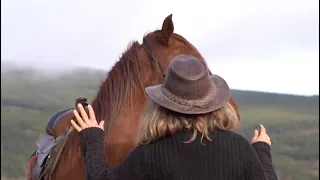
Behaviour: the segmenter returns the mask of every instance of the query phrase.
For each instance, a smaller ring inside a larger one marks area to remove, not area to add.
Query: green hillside
[[[55,112],[63,108],[72,107],[75,99],[80,96],[84,96],[91,99],[95,94],[100,83],[106,75],[104,71],[81,69],[77,70],[57,76],[44,76],[33,71],[17,70],[2,70],[1,75],[1,177],[18,178],[26,175],[28,158],[36,147],[36,141],[42,133],[49,117]],[[309,97],[233,90],[232,93],[235,99],[239,104],[242,117],[242,121],[240,133],[251,139],[254,129],[262,122],[268,130],[273,141],[272,151],[274,163],[281,179],[304,180],[319,179],[319,96]]]

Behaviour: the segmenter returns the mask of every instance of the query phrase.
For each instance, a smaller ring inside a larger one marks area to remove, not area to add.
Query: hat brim
[[[177,112],[185,114],[203,114],[215,111],[215,110],[219,109],[228,102],[229,99],[231,94],[230,89],[228,85],[224,79],[217,75],[213,75],[209,77],[212,84],[214,87],[214,92],[213,96],[208,102],[205,106],[200,107],[198,106],[194,106],[190,107],[179,104],[166,97],[162,92],[161,89],[162,84],[154,86],[148,87],[145,90],[148,95],[150,98],[152,100],[159,105],[163,107],[171,110]]]

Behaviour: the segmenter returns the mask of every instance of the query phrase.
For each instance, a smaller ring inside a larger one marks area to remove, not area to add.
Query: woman
[[[230,95],[230,90],[226,82],[220,77],[215,75],[210,76],[207,66],[203,62],[192,56],[178,56],[170,64],[167,76],[163,84],[146,88],[146,92],[151,99],[142,118],[142,126],[139,146],[134,150],[121,165],[115,168],[109,168],[104,153],[104,138],[103,121],[98,125],[92,108],[89,104],[89,118],[81,105],[79,105],[80,116],[76,110],[74,113],[79,126],[72,120],[71,122],[75,129],[80,132],[82,150],[85,160],[87,179],[93,180],[122,179],[162,179],[205,180],[209,179],[222,180],[272,180],[277,179],[271,160],[270,148],[271,142],[264,127],[260,124],[260,134],[255,129],[252,146],[243,136],[232,132],[239,128],[239,120],[234,109],[228,102]]]

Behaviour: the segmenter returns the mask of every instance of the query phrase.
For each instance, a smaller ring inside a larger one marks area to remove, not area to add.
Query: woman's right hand
[[[265,142],[271,146],[271,140],[267,133],[266,134],[266,130],[265,128],[261,123],[260,125],[260,133],[260,135],[258,130],[256,130],[254,132],[254,137],[252,139],[252,143],[261,142]]]

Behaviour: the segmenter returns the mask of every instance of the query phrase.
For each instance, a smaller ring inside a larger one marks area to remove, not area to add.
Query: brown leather
[[[165,79],[164,83],[159,85],[148,87],[146,89],[148,96],[156,103],[168,109],[178,112],[188,114],[201,114],[214,111],[222,107],[226,103],[227,103],[230,97],[230,90],[228,85],[224,79],[219,76],[215,75],[210,76],[208,68],[204,62],[192,56],[187,56],[183,55],[175,58],[169,65],[169,70]]]
[[[80,97],[78,98],[77,98],[74,105],[75,105],[75,109],[77,109],[78,111],[78,109],[77,105],[81,103],[84,107],[88,106],[87,100],[88,99],[84,97]]]
[[[57,117],[58,118],[54,118],[50,121],[55,121],[47,124],[54,124],[53,127],[48,128],[48,126],[47,125],[46,132],[47,134],[53,136],[54,138],[58,138],[60,136],[64,136],[65,134],[71,126],[71,122],[70,124],[71,119],[74,119],[74,116],[72,108],[71,110],[66,111],[62,114]],[[80,103],[85,107],[88,105],[87,100],[85,97],[80,97],[78,98],[77,98],[74,105],[75,105],[74,109],[78,110],[78,109],[77,105]],[[84,109],[86,109],[87,112],[87,108]]]

